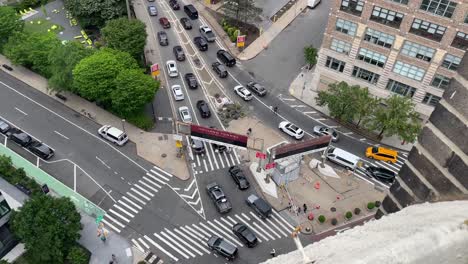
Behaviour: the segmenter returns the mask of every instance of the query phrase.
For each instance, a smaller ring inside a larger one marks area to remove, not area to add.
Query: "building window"
[[[414,80],[421,81],[423,78],[425,74],[425,70],[410,64],[404,63],[398,60],[395,64],[393,71],[394,72],[401,75]]]
[[[375,6],[371,15],[370,19],[379,23],[387,25],[391,27],[398,28],[399,28],[400,25],[403,19],[404,15],[400,13],[386,9],[376,6]]]
[[[416,88],[410,86],[391,79],[390,79],[387,84],[386,89],[391,91],[391,92],[405,96],[413,97],[416,91]]]
[[[441,99],[442,98],[429,93],[426,93],[426,94],[423,100],[422,101],[423,104],[431,105],[432,106],[436,106]]]
[[[395,38],[393,35],[391,35],[369,28],[367,28],[364,38],[364,40],[380,46],[382,46],[386,48],[391,48],[394,42]]]
[[[440,41],[443,37],[444,34],[446,30],[446,27],[441,26],[437,24],[432,23],[422,20],[418,19],[414,19],[410,31],[412,33],[435,41]]]
[[[360,16],[363,10],[364,2],[363,0],[342,0],[340,10],[358,16]]]
[[[0,202],[0,218],[1,218],[7,214],[11,211],[11,209],[6,200],[5,199]]]
[[[357,24],[349,21],[338,18],[336,22],[336,30],[349,35],[353,36],[356,34]]]
[[[363,48],[362,47],[359,51],[357,58],[359,60],[361,60],[373,65],[375,65],[382,68],[384,67],[387,57],[379,53]]]
[[[459,57],[454,56],[450,54],[447,54],[441,66],[450,70],[457,70],[458,67],[461,62],[461,58]]]
[[[341,40],[335,39],[333,39],[331,43],[330,49],[334,50],[338,52],[347,54],[348,55],[351,49],[351,44],[347,42]]]
[[[442,89],[446,89],[448,87],[450,80],[451,79],[447,77],[439,74],[436,74],[433,79],[431,83],[431,86]]]
[[[465,50],[468,49],[468,34],[464,33],[465,32],[458,31],[451,45],[454,47]]]
[[[407,5],[408,4],[408,0],[391,0],[391,1],[402,4]]]
[[[372,84],[376,84],[378,82],[380,75],[364,69],[358,67],[354,67],[352,74],[353,77],[359,78],[368,82]]]
[[[402,48],[401,53],[407,56],[416,58],[429,62],[431,61],[433,56],[435,52],[435,50],[431,48],[412,42],[406,40]]]
[[[446,0],[423,0],[421,4],[420,9],[433,14],[444,17],[451,18],[457,5],[455,2]]]
[[[344,62],[331,57],[327,57],[327,60],[325,66],[331,69],[341,72],[343,72],[344,68],[346,63]]]

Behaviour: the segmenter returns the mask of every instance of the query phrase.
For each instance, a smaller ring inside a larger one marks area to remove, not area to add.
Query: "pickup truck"
[[[200,26],[199,30],[202,37],[206,39],[207,42],[214,42],[216,39],[216,37],[212,30],[212,29],[207,26]]]

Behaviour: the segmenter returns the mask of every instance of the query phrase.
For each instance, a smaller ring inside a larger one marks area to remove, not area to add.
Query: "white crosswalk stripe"
[[[145,202],[134,195],[132,193],[128,192],[126,194],[134,199],[139,202],[143,204],[144,205],[146,205],[146,202]]]
[[[145,174],[149,177],[150,177],[156,181],[164,185],[166,184],[166,182],[160,179],[149,173]]]
[[[138,211],[128,205],[121,200],[118,200],[118,203],[124,206],[135,213],[136,215],[138,212]]]
[[[137,184],[132,185],[136,187],[145,193],[152,197],[154,197],[154,194],[153,194],[145,189],[139,185]]]
[[[117,216],[127,222],[129,222],[131,221],[127,218],[118,213],[112,209],[107,210],[113,214],[113,215]]]
[[[137,204],[132,201],[128,198],[124,196],[122,198],[133,205],[134,206],[140,210],[144,209],[143,208]],[[143,204],[145,204],[144,201]]]
[[[177,262],[178,260],[178,258],[177,258],[167,251],[153,240],[147,236],[145,234],[144,238],[147,240],[158,249],[165,254],[175,261]]]
[[[158,192],[158,190],[148,184],[141,180],[139,180],[139,184],[140,183],[145,186],[151,190],[155,192]],[[146,177],[142,178],[145,179],[145,178]]]
[[[156,233],[154,233],[154,236],[158,238],[161,241],[167,245],[175,251],[187,259],[189,259],[189,256],[185,254],[185,253],[181,251],[177,248],[175,247],[170,243]]]
[[[131,239],[131,240],[135,247],[136,246],[141,252],[145,252],[145,251],[135,239]]]
[[[143,179],[147,182],[151,184],[151,185],[156,187],[157,188],[161,189],[162,188],[161,185],[160,185],[156,183],[152,180],[149,178],[145,176],[143,176]],[[152,188],[154,188],[153,186]],[[151,189],[151,186],[150,187]]]
[[[131,214],[125,210],[121,207],[116,204],[113,206],[115,207],[132,218],[135,216],[132,214]]]
[[[177,247],[185,252],[189,255],[193,257],[195,257],[195,255],[187,249],[186,248],[182,246],[174,240],[174,239],[164,232],[160,232],[160,234],[161,234],[167,239],[174,244],[178,246]]]
[[[176,232],[187,240],[191,242],[193,244],[197,246],[206,253],[208,254],[212,253],[211,252],[207,250],[207,249],[196,242],[183,232],[176,229],[173,230]]]
[[[136,194],[137,194],[148,201],[152,200],[151,199],[145,195],[143,194],[139,191],[132,187],[132,188],[129,189],[134,192]],[[135,186],[137,185],[132,185]]]
[[[105,225],[110,227],[111,228],[116,232],[119,233],[121,232],[120,229],[117,228],[113,225],[107,221],[105,220],[107,219],[102,219],[102,221]],[[121,223],[115,222],[112,223],[120,224]],[[122,228],[126,227],[122,225]]]
[[[193,251],[194,251],[201,256],[203,255],[203,253],[193,247],[185,241],[177,236],[169,230],[166,227],[165,229],[167,234],[168,234],[174,238],[176,240],[177,240],[189,248]]]
[[[207,172],[232,166],[240,164],[240,161],[237,154],[235,149],[233,149],[229,152],[216,152],[210,143],[204,143],[205,145],[206,153],[203,155],[195,155],[194,159],[192,162],[192,166],[196,172]]]

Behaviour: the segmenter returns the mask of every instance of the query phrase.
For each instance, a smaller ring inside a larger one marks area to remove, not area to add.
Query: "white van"
[[[320,0],[308,0],[307,5],[308,7],[313,9],[322,1]]]
[[[103,138],[104,138],[113,143],[120,146],[124,145],[128,140],[128,136],[122,131],[116,128],[109,125],[105,125],[98,130],[98,134]]]
[[[330,147],[327,151],[326,155],[327,159],[340,165],[350,170],[354,170],[357,166],[360,159],[359,157],[355,155],[341,149],[333,147]]]

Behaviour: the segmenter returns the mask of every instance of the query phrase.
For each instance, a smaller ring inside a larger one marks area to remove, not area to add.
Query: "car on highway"
[[[198,82],[194,74],[192,73],[189,73],[185,74],[184,78],[187,84],[190,89],[197,89],[198,87]]]
[[[251,195],[247,197],[246,201],[249,206],[263,219],[265,219],[270,217],[272,213],[272,207],[265,201],[254,194],[251,194]]]
[[[225,50],[221,50],[223,49],[217,51],[217,58],[224,64],[228,67],[232,67],[236,64],[236,60],[235,59],[230,53]]]
[[[158,14],[157,8],[154,6],[148,6],[148,12],[150,16],[157,16]]]
[[[183,91],[180,85],[173,85],[171,88],[173,95],[175,100],[178,101],[184,100],[184,96]]]
[[[398,156],[398,152],[394,150],[385,148],[384,147],[380,147],[374,146],[376,147],[368,147],[365,154],[367,158],[379,160],[390,163],[396,163]]]
[[[178,0],[170,0],[169,3],[169,4],[173,10],[180,10],[180,6],[178,2],[176,1]]]
[[[172,28],[171,27],[171,25],[169,21],[166,17],[161,17],[159,20],[159,22],[164,29]]]
[[[265,87],[256,82],[252,81],[246,84],[247,88],[249,89],[261,97],[266,95],[267,93],[267,91]]]
[[[200,51],[204,51],[208,50],[208,44],[205,39],[199,36],[198,36],[194,38],[194,42],[197,47]]]
[[[214,203],[218,212],[223,214],[228,212],[231,211],[232,207],[231,203],[230,203],[225,194],[221,188],[216,182],[211,182],[213,183],[209,183],[206,187],[208,194]]]
[[[11,127],[5,120],[1,119],[0,120],[0,133],[3,133],[4,134],[9,131]]]
[[[160,45],[163,46],[167,46],[169,45],[169,41],[168,38],[167,33],[163,31],[159,31],[157,34],[158,40]]]
[[[304,136],[304,131],[300,128],[290,122],[286,121],[282,121],[279,125],[279,129],[290,136],[298,140],[302,139]]]
[[[205,154],[206,151],[204,143],[200,140],[190,137],[189,136],[189,141],[191,148],[195,154],[200,155]]]
[[[243,86],[241,85],[237,85],[239,86],[235,86],[234,89],[235,93],[240,96],[243,100],[248,101],[252,99],[253,97],[252,93]]]
[[[116,128],[109,125],[105,125],[98,129],[98,132],[99,136],[117,145],[122,146],[126,143],[127,143],[129,139],[127,135],[122,131]]]
[[[207,246],[212,250],[214,251],[220,255],[230,260],[234,260],[237,256],[238,252],[238,250],[236,246],[228,242],[223,238],[216,235],[212,235],[207,242]]]
[[[250,248],[254,247],[258,244],[258,240],[254,232],[244,224],[242,223],[236,223],[232,228],[232,232],[245,244]]]
[[[186,58],[185,54],[182,47],[178,45],[177,45],[173,47],[173,52],[175,56],[177,61],[184,61]]]
[[[36,141],[37,142],[34,142],[30,145],[28,147],[29,150],[36,155],[45,160],[49,160],[54,154],[54,152],[51,148],[44,144]]]
[[[169,77],[177,77],[178,75],[178,71],[177,66],[175,61],[171,60],[170,60],[166,62],[166,66],[168,73]]]
[[[378,167],[370,165],[371,166],[366,167],[364,173],[368,176],[376,179],[382,182],[386,183],[391,184],[395,181],[396,173],[388,169],[380,167]]]
[[[244,190],[249,188],[250,187],[250,183],[249,182],[242,171],[239,166],[231,166],[228,171],[230,175],[240,190]]]
[[[178,111],[182,121],[186,123],[190,123],[192,122],[192,118],[188,107],[186,106],[181,106],[183,107],[179,107]]]
[[[180,22],[184,29],[188,30],[192,29],[192,24],[190,20],[186,17],[182,17],[180,20]]]
[[[211,112],[208,105],[206,101],[202,100],[198,100],[200,101],[197,101],[196,105],[199,111],[202,118],[209,118],[211,116]]]
[[[30,145],[33,141],[32,137],[18,129],[14,129],[14,130],[10,132],[10,131],[6,133],[9,139],[21,146],[24,147],[26,147]]]
[[[199,27],[199,31],[202,37],[208,42],[214,42],[216,39],[216,37],[212,30],[212,29],[205,25],[203,25]]]
[[[222,64],[218,62],[214,62],[212,65],[212,68],[215,73],[221,78],[226,78],[228,75],[228,73],[226,69]]]
[[[314,126],[313,129],[314,134],[321,136],[327,136],[327,135],[331,136],[333,142],[337,142],[339,138],[339,135],[336,130],[333,129],[325,126]]]

